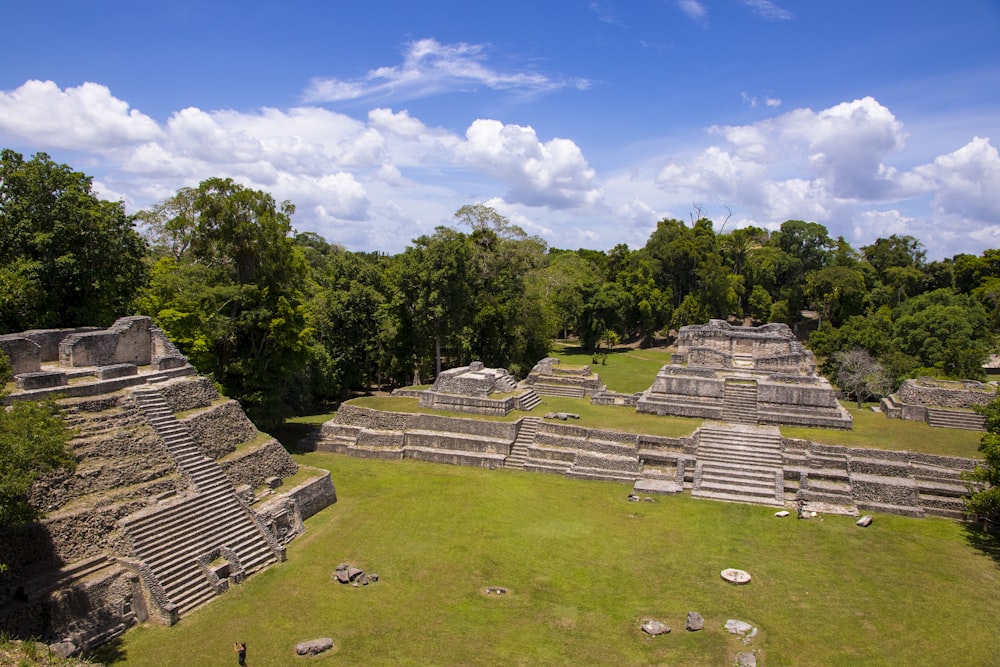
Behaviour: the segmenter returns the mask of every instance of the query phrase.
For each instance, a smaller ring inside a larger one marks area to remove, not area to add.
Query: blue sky
[[[751,223],[773,229],[788,218],[817,221],[858,248],[888,234],[910,234],[924,241],[930,259],[1000,246],[1000,1],[942,3],[925,0],[560,0],[500,3],[440,2],[244,2],[40,1],[0,5],[6,49],[0,72],[0,144],[28,155],[41,151],[94,177],[96,191],[136,212],[210,176],[227,176],[297,205],[293,225],[354,250],[400,251],[415,237],[453,223],[453,213],[464,204],[485,203],[555,247],[607,250],[619,243],[641,248],[660,218],[689,219],[698,210],[725,231]]]

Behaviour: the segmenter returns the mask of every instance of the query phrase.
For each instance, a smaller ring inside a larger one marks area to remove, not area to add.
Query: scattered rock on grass
[[[739,667],[756,667],[757,663],[755,654],[750,652],[741,652],[736,655],[736,665]]]
[[[699,631],[703,629],[704,625],[704,619],[700,613],[692,611],[687,614],[686,626],[686,630],[691,631]]]
[[[863,515],[855,524],[860,527],[867,527],[871,525],[873,518],[871,515]]]
[[[308,655],[315,655],[327,651],[333,647],[333,640],[330,638],[320,638],[301,642],[295,647],[296,654],[301,656]]]
[[[660,621],[656,620],[645,620],[641,627],[642,631],[652,636],[657,636],[663,634],[667,634],[671,632],[671,628]]]
[[[754,631],[755,629],[752,625],[744,621],[733,619],[728,619],[724,627],[726,631],[732,634],[746,635]]]

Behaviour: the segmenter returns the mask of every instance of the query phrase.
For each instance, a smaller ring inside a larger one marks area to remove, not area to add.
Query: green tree
[[[948,289],[941,289],[911,298],[896,309],[893,327],[893,342],[898,349],[920,360],[923,366],[936,368],[948,376],[958,378],[977,378],[983,376],[982,365],[993,344],[993,336],[987,325],[987,315],[983,306],[971,296],[959,295]]]
[[[433,235],[422,235],[406,248],[394,265],[395,274],[392,279],[399,288],[393,306],[399,324],[397,356],[402,359],[409,358],[415,382],[428,373],[440,374],[445,359],[457,366],[471,355],[470,339],[472,322],[472,291],[469,281],[469,265],[472,260],[471,249],[464,234],[447,227],[439,226]]]
[[[32,483],[41,475],[57,468],[67,468],[71,470],[75,467],[75,460],[67,448],[70,434],[65,427],[55,403],[50,401],[16,401],[9,409],[0,409],[0,527],[15,526],[37,518],[39,512],[29,504],[28,496]],[[0,398],[4,393],[1,387],[11,379],[10,366],[7,357],[0,351]]]
[[[473,229],[467,238],[470,246],[469,281],[471,289],[472,325],[468,343],[471,356],[492,367],[505,366],[516,375],[525,374],[538,360],[547,354],[549,341],[542,304],[527,297],[527,275],[543,264],[546,245],[540,238],[530,236],[489,206],[463,206],[455,214],[456,219]]]
[[[7,148],[0,153],[0,332],[86,325],[106,326],[119,317],[133,312],[134,298],[147,279],[145,258],[149,249],[121,203],[100,200],[92,192],[92,179],[64,164],[56,164],[43,152],[26,161],[22,155]]]
[[[984,415],[986,432],[981,437],[979,451],[983,453],[983,460],[966,478],[970,485],[970,492],[965,501],[966,511],[989,526],[1000,521],[1000,394],[988,404],[978,410]]]
[[[201,372],[214,378],[230,396],[238,399],[247,413],[262,430],[275,427],[291,410],[285,399],[291,384],[308,359],[310,336],[303,293],[308,267],[301,251],[293,244],[290,217],[295,208],[287,201],[278,206],[269,194],[245,188],[228,179],[213,178],[202,182],[194,192],[182,191],[175,197],[191,204],[162,206],[145,217],[155,231],[169,230],[167,237],[185,239],[182,243],[157,248],[159,258],[141,303]]]

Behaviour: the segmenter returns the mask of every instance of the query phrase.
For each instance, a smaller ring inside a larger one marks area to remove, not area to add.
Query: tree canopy
[[[29,160],[7,148],[0,153],[0,332],[11,332],[34,328],[49,328],[88,325],[106,326],[122,315],[132,313],[135,294],[145,283],[147,246],[120,202],[101,201],[93,194],[91,178],[64,165],[55,163],[44,153],[38,153]]]

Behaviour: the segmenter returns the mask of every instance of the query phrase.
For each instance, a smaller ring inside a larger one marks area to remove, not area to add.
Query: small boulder
[[[783,511],[779,511],[774,514],[775,517],[783,518],[789,516],[790,512],[786,510],[781,510]]]
[[[733,619],[728,619],[724,627],[726,631],[732,634],[746,635],[754,631],[755,629],[752,625],[744,621]]]
[[[863,515],[855,524],[860,527],[867,527],[871,525],[873,518],[871,515]]]
[[[315,655],[333,648],[333,640],[330,638],[320,638],[301,642],[295,646],[296,654],[301,656],[308,655]]]
[[[736,655],[736,665],[739,667],[756,667],[757,663],[755,654],[751,652],[741,652]]]
[[[704,619],[700,613],[692,611],[687,614],[686,625],[686,631],[701,631],[704,627]]]
[[[641,627],[642,631],[652,636],[657,636],[663,634],[667,634],[671,632],[671,628],[660,621],[654,620],[645,620]]]

